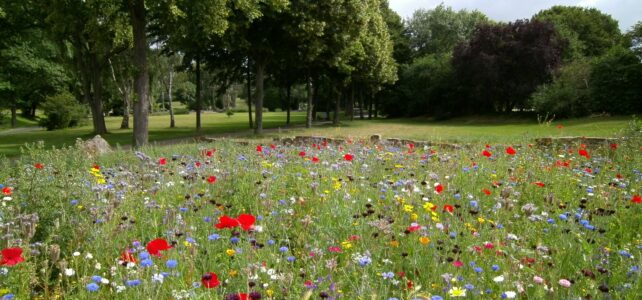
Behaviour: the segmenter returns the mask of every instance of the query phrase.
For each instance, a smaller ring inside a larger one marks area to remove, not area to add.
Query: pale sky
[[[490,18],[494,20],[507,22],[519,19],[529,18],[541,10],[556,5],[577,6],[594,7],[611,16],[619,22],[620,28],[623,32],[627,31],[637,22],[642,20],[642,0],[529,0],[417,0],[389,0],[390,7],[398,13],[405,19],[411,17],[414,11],[421,8],[426,9],[431,9],[443,2],[445,5],[457,10],[462,9],[472,10],[476,9],[484,13]]]

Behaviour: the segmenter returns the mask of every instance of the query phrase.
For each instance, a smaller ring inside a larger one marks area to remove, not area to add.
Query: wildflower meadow
[[[205,144],[188,144],[117,152],[93,159],[77,149],[46,150],[34,145],[15,161],[4,160],[0,172],[2,198],[0,206],[0,299],[447,299],[452,298],[479,299],[638,299],[641,294],[642,237],[642,144],[639,137],[633,136],[599,146],[581,144],[540,147],[523,140],[512,144],[470,144],[457,149],[409,144],[374,143],[357,138],[338,144],[324,142],[296,145],[220,142]]]

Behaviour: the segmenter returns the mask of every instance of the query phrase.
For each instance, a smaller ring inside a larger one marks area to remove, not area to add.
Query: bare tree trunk
[[[202,91],[201,80],[200,57],[197,57],[196,60],[196,100],[195,98],[196,103],[195,107],[196,113],[196,132],[199,133],[201,132],[201,116],[202,102],[201,95]]]
[[[372,119],[373,111],[373,95],[369,94],[368,95],[368,120],[370,120]]]
[[[263,114],[264,82],[265,62],[259,60],[255,62],[256,70],[255,72],[256,76],[256,87],[255,112],[255,116],[256,126],[254,132],[256,134],[262,134],[263,128],[263,119],[262,112]]]
[[[360,119],[363,120],[364,118],[364,96],[363,89],[359,89],[359,111]]]
[[[93,94],[90,98],[90,106],[92,113],[92,117],[94,126],[94,130],[96,134],[103,134],[107,133],[106,124],[105,126],[104,114],[102,104],[102,90],[103,86],[101,69],[102,67],[95,54],[91,54],[90,60],[91,62],[91,82],[93,90]]]
[[[314,88],[312,84],[312,80],[311,78],[307,78],[306,83],[307,95],[307,99],[306,120],[306,128],[311,128],[313,116],[312,117],[313,107],[313,94],[314,94],[313,90]]]
[[[286,102],[287,110],[286,125],[289,127],[291,119],[290,117],[291,113],[291,85],[289,82],[286,91]]]
[[[253,105],[251,90],[251,76],[250,65],[250,61],[248,58],[247,78],[246,76],[247,84],[247,101],[248,109],[249,121],[249,125],[250,129],[253,129],[254,127],[252,112],[252,103]]]
[[[123,116],[121,124],[120,129],[129,129],[130,109],[131,103],[129,90],[127,90],[127,91],[123,96],[124,103],[123,108]]]
[[[148,131],[149,99],[147,94],[149,82],[147,58],[147,53],[148,47],[146,37],[146,13],[144,0],[129,0],[130,14],[132,25],[134,41],[133,63],[136,69],[135,84],[135,92],[136,98],[134,106],[134,118],[133,143],[135,147],[140,147],[148,143]]]
[[[170,67],[168,85],[168,99],[169,103],[170,123],[170,128],[175,128],[175,120],[172,101],[173,101],[172,95],[173,89],[173,78],[174,74],[172,69],[173,67],[174,66]]]
[[[350,90],[350,103],[348,109],[350,116],[350,121],[354,121],[354,110],[355,90],[354,85],[351,85]]]
[[[319,84],[319,80],[315,78],[312,83],[313,87],[313,101],[314,105],[311,107],[313,107],[312,116],[314,121],[318,120],[317,119],[317,114],[319,102],[318,100]]]
[[[378,118],[379,102],[377,97],[376,96],[373,98],[374,106],[374,118]]]
[[[333,120],[333,124],[334,126],[338,126],[339,124],[340,111],[341,105],[340,107],[342,93],[340,90],[336,89],[335,88],[336,98],[334,112]]]
[[[15,105],[12,105],[10,109],[11,109],[11,128],[15,128],[17,125],[17,110]]]

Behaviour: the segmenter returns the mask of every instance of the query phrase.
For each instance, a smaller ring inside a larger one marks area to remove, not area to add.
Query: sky
[[[642,0],[558,0],[554,1],[548,0],[389,0],[390,7],[398,13],[404,18],[409,18],[415,10],[422,8],[425,9],[431,9],[443,2],[445,5],[457,10],[462,9],[472,10],[476,9],[482,12],[492,19],[499,21],[512,21],[518,19],[529,18],[541,10],[556,5],[592,7],[596,8],[609,15],[619,22],[620,28],[623,32],[627,31],[637,22],[642,20]]]

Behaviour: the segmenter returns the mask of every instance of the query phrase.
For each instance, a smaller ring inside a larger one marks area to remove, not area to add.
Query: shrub
[[[596,105],[595,112],[609,112],[615,114],[628,114],[642,111],[642,64],[637,56],[631,51],[622,47],[613,47],[603,56],[596,60],[591,73],[590,84],[591,94],[594,99]]]
[[[72,94],[66,91],[56,95],[47,97],[41,108],[42,108],[45,117],[41,119],[39,123],[48,130],[62,129],[64,128],[78,126],[86,117],[86,109],[79,103],[76,100]]]
[[[591,65],[589,61],[583,60],[577,60],[562,68],[552,83],[541,85],[531,97],[531,104],[538,113],[553,115],[560,117],[578,117],[588,115],[593,111],[594,103],[591,98],[588,82],[591,75]]]

